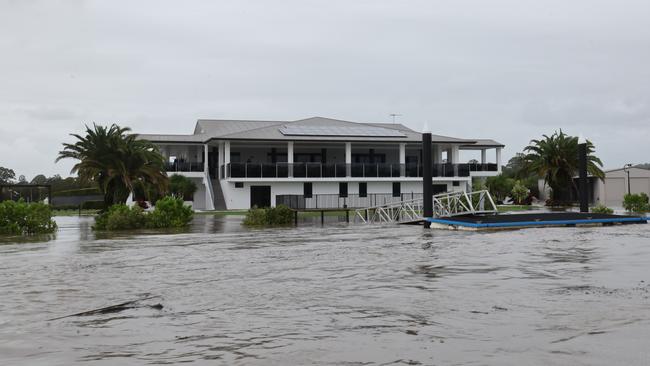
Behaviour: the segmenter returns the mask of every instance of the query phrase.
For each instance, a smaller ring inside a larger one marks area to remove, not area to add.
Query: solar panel
[[[406,135],[397,130],[378,127],[368,126],[353,127],[347,126],[307,126],[291,125],[289,126],[284,126],[279,129],[283,135],[302,136],[344,136],[367,137],[406,137]]]

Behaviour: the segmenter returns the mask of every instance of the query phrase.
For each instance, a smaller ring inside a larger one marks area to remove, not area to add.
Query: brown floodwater
[[[242,228],[238,217],[197,216],[188,232],[130,233],[94,236],[90,218],[58,217],[59,233],[44,237],[0,239],[0,365],[67,365],[74,364],[125,365],[189,363],[215,365],[635,365],[650,364],[650,225],[636,225],[590,228],[556,228],[482,233],[434,231],[412,226],[366,226],[341,223],[333,219],[321,228],[318,217],[295,228],[252,230]],[[109,312],[51,319],[147,297],[153,297]]]

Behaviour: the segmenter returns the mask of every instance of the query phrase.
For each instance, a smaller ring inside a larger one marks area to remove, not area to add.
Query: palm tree
[[[109,127],[93,124],[93,128],[86,127],[86,135],[82,136],[75,134],[70,134],[78,140],[75,144],[63,143],[64,149],[60,151],[56,161],[68,158],[77,159],[78,163],[73,166],[71,173],[77,173],[82,180],[96,182],[103,194],[106,207],[116,203],[124,203],[135,187],[139,185],[147,185],[155,187],[160,191],[166,191],[168,180],[164,171],[164,159],[157,149],[155,145],[145,140],[139,140],[135,134],[127,134],[131,129],[113,124]]]
[[[578,138],[564,134],[561,129],[558,134],[557,130],[552,136],[543,135],[543,139],[539,140],[531,140],[530,144],[523,150],[527,153],[524,157],[524,162],[527,172],[536,173],[539,177],[543,177],[545,181],[552,189],[552,195],[554,200],[567,200],[570,196],[571,187],[576,188],[573,178],[578,173]],[[593,144],[587,140],[587,167],[588,173],[603,180],[605,175],[601,169],[603,165],[600,159],[593,155],[595,149]]]

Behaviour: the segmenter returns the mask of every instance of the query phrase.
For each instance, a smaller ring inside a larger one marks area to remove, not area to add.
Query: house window
[[[303,186],[303,194],[304,198],[312,198],[312,183],[310,182],[305,182]]]
[[[453,181],[453,186],[457,187],[460,186],[460,182],[458,181]]]
[[[367,197],[367,183],[365,182],[359,182],[359,197],[363,198]]]
[[[400,182],[393,182],[392,195],[394,197],[400,197],[401,195],[401,186]]]
[[[339,197],[343,198],[348,197],[348,183],[346,182],[340,182],[339,185]]]
[[[244,188],[244,183],[242,182],[235,182],[235,188]]]

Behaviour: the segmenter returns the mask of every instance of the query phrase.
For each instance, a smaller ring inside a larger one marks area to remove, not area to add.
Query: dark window
[[[305,182],[303,186],[303,192],[304,198],[312,198],[312,183],[310,182]]]
[[[445,184],[433,184],[432,189],[432,193],[435,194],[433,195],[447,192],[447,185]]]
[[[401,195],[401,186],[400,182],[393,182],[392,195],[394,197],[400,197]]]
[[[348,186],[347,182],[340,182],[339,185],[339,197],[348,197]]]
[[[453,186],[460,186],[460,182],[458,181],[453,181]]]
[[[359,182],[359,197],[363,197],[361,198],[367,197],[367,183],[365,182]]]
[[[235,182],[235,188],[244,188],[244,183],[242,182]]]

